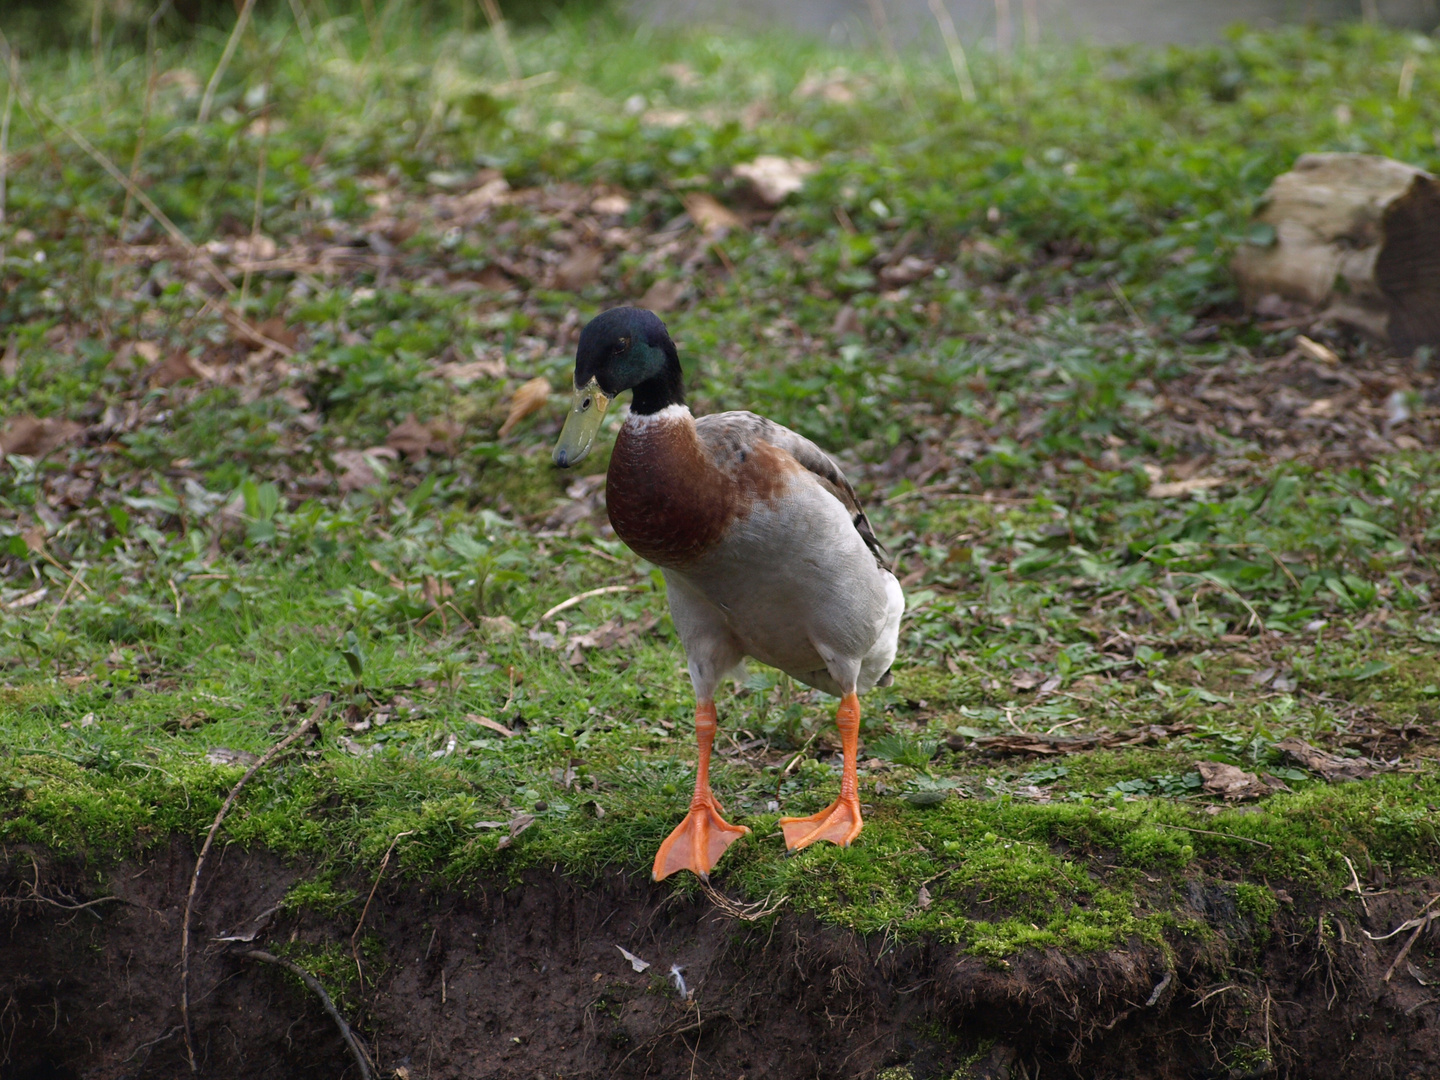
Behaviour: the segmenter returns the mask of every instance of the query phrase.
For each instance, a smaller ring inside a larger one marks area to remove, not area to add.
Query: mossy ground
[[[1190,881],[1217,878],[1256,925],[1276,911],[1276,886],[1338,896],[1355,865],[1367,880],[1433,873],[1437,859],[1435,546],[1440,537],[1429,354],[1402,359],[1337,333],[1329,341],[1377,387],[1386,430],[1288,421],[1184,425],[1226,378],[1263,378],[1293,349],[1295,328],[1237,318],[1225,266],[1266,183],[1305,149],[1365,149],[1433,167],[1440,156],[1440,66],[1432,39],[1367,28],[1235,35],[1220,46],[1156,51],[1044,51],[1002,66],[976,55],[977,102],[966,102],[939,61],[835,53],[809,42],[652,31],[587,17],[517,34],[518,86],[490,36],[333,20],[298,30],[275,15],[243,37],[204,125],[195,113],[222,42],[161,43],[153,73],[135,46],[21,56],[0,259],[3,411],[82,424],[68,443],[0,465],[0,842],[112,855],[205,830],[245,765],[216,763],[216,749],[259,754],[330,692],[321,738],[258,774],[225,825],[225,840],[295,855],[319,869],[291,900],[327,910],[364,901],[330,884],[394,851],[393,872],[463,882],[543,864],[583,877],[617,866],[640,875],[683,808],[693,772],[689,685],[655,573],[610,537],[586,487],[548,467],[558,408],[497,436],[507,394],[537,374],[564,388],[576,328],[590,314],[666,283],[697,409],[755,408],[840,453],[910,593],[895,686],[866,698],[865,832],[856,846],[785,856],[774,821],[823,806],[838,785],[828,703],[760,667],[722,704],[716,790],[754,836],[730,849],[716,878],[723,890],[868,931],[935,938],[1000,962],[1029,946],[1087,950],[1205,930],[1183,902]],[[233,308],[294,344],[294,356],[248,347],[218,315],[214,283],[41,108],[87,135],[234,279]],[[1036,761],[989,758],[966,739],[994,733],[1126,730],[1153,724],[1194,726],[1156,745]],[[774,213],[750,199],[729,168],[765,152],[816,162],[803,191]],[[1332,785],[1283,761],[1273,744],[1289,735],[1390,763],[1375,779]],[[1242,807],[1220,806],[1200,788],[1200,759],[1271,773],[1289,788]],[[414,452],[377,451],[409,415],[440,423]],[[702,192],[742,212],[726,233],[698,231]],[[467,211],[450,201],[499,177],[513,194]],[[1153,481],[1199,473],[1216,483],[1167,497]],[[548,620],[539,617],[568,596],[623,585]],[[589,250],[603,258],[585,273],[565,261]]]

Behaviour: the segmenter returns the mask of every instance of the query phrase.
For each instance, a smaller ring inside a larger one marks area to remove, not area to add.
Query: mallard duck
[[[713,694],[723,678],[748,657],[780,669],[800,682],[841,698],[836,717],[844,753],[840,794],[831,805],[813,816],[781,818],[785,843],[793,852],[823,839],[847,847],[863,829],[856,774],[861,692],[890,682],[904,600],[900,584],[881,561],[883,552],[849,482],[835,460],[804,437],[752,412],[737,411],[694,417],[687,407],[678,352],[663,322],[647,309],[624,307],[606,310],[583,328],[576,353],[573,405],[552,456],[557,466],[570,468],[586,456],[616,395],[633,389],[630,413],[618,433],[607,475],[607,512],[617,535],[638,555],[660,567],[664,577],[673,621],[684,647],[696,699],[697,777],[688,815],[661,845],[652,868],[656,881],[685,868],[705,879],[728,846],[751,830],[728,822],[709,784],[709,759],[718,721]]]

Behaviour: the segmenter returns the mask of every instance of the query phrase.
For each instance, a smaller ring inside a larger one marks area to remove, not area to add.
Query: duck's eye
[[[613,352],[617,355],[622,354],[627,351],[630,345],[630,339],[627,337],[622,337],[617,340],[613,348]]]
[[[591,407],[592,399],[587,396],[581,401],[581,411],[586,411]]]

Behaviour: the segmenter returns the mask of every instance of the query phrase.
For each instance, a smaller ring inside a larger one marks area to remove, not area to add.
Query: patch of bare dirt
[[[1169,956],[1147,945],[1079,956],[1035,953],[989,964],[937,943],[898,944],[789,915],[748,923],[706,899],[617,874],[586,883],[535,870],[508,884],[481,881],[464,893],[387,880],[369,906],[357,962],[351,944],[357,912],[287,914],[276,905],[304,871],[267,853],[230,850],[212,861],[197,907],[191,1022],[200,1075],[208,1077],[358,1077],[357,1061],[313,990],[279,967],[244,955],[262,949],[318,975],[380,1077],[531,1079],[536,1077],[857,1078],[905,1063],[915,1076],[1064,1077],[1176,1080],[1206,1077],[1422,1077],[1440,1074],[1439,997],[1434,988],[1429,890],[1367,888],[1343,903],[1286,902],[1270,925],[1259,925],[1238,906],[1234,889],[1214,879],[1179,883],[1180,914],[1209,925],[1209,935],[1177,935]],[[178,840],[141,861],[107,869],[11,849],[0,866],[6,924],[0,931],[0,1076],[7,1080],[189,1076],[179,1009],[179,924],[195,855]],[[363,898],[372,881],[349,883]]]

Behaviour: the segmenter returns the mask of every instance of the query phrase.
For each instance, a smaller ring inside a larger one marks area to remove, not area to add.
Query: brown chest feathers
[[[768,443],[756,441],[747,447],[727,447],[720,457],[703,443],[689,414],[624,424],[619,433],[609,465],[606,494],[609,517],[617,535],[638,555],[660,566],[682,567],[718,544],[735,522],[747,516],[758,502],[776,500],[788,486],[789,474],[799,468],[790,455]]]

